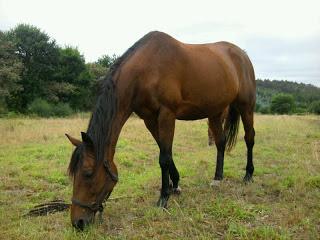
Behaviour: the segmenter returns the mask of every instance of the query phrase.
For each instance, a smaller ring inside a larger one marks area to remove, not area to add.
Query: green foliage
[[[71,83],[76,83],[80,81],[79,76],[82,72],[86,70],[85,61],[84,57],[80,53],[78,49],[70,46],[61,49],[59,49],[59,67],[56,75],[59,82],[60,81]]]
[[[309,111],[316,114],[320,114],[320,100],[316,101],[315,101],[311,103],[309,107]]]
[[[21,83],[24,89],[18,94],[14,96],[13,107],[18,110],[23,112],[28,104],[32,102],[35,98],[45,97],[45,93],[46,87],[52,84],[59,58],[59,50],[54,40],[51,40],[50,37],[39,29],[33,26],[24,24],[20,24],[16,27],[7,33],[9,39],[14,43],[15,51],[23,64],[23,68],[21,76]]]
[[[52,114],[52,105],[51,105],[46,101],[42,99],[38,98],[36,99],[28,105],[28,112],[34,114],[35,114],[42,117],[50,117]]]
[[[92,75],[93,79],[95,79],[97,80],[102,77],[106,75],[108,71],[108,68],[104,67],[104,66],[97,63],[89,63],[87,64],[86,65],[86,66],[90,74]]]
[[[92,77],[89,72],[85,63],[85,58],[80,54],[79,49],[68,46],[67,47],[59,50],[60,54],[59,59],[59,66],[57,70],[56,77],[56,83],[50,86],[48,91],[50,94],[52,100],[56,102],[67,102],[71,105],[73,109],[83,110],[87,110],[91,105],[90,91],[92,83]]]
[[[270,109],[272,113],[285,114],[292,113],[295,107],[294,100],[293,96],[289,94],[280,93],[272,97],[270,108]]]
[[[4,89],[5,93],[1,95],[0,103],[4,102],[3,98],[8,98],[8,104],[9,111],[25,112],[28,106],[35,100],[40,98],[46,101],[50,105],[57,105],[58,103],[69,104],[73,109],[82,110],[88,110],[92,104],[92,89],[95,84],[93,80],[94,75],[89,72],[84,58],[77,49],[69,46],[61,49],[48,35],[32,25],[20,24],[18,26],[4,34],[7,40],[11,43],[8,52],[12,60],[4,64],[0,60],[0,76],[3,71],[8,75],[11,90],[9,95],[8,83]],[[20,65],[11,64],[16,59],[20,61]],[[19,81],[19,89],[13,84]],[[0,50],[0,54],[7,52]],[[4,108],[1,103],[0,110]],[[18,67],[19,65],[21,69],[20,73]],[[1,68],[2,64],[5,68]]]
[[[45,100],[38,98],[33,101],[33,102],[29,104],[28,108],[28,112],[32,114],[34,114],[41,117],[50,117],[52,116],[65,117],[72,114],[73,112],[69,104],[65,103],[59,103],[55,105],[49,103]]]
[[[20,76],[22,68],[22,63],[17,57],[15,53],[15,49],[12,42],[8,40],[7,35],[0,30],[0,114],[6,112],[8,104],[15,94],[19,93],[23,89],[19,82],[21,78]]]
[[[52,108],[53,114],[52,112],[53,116],[65,117],[71,115],[73,112],[69,104],[67,103],[59,103],[55,105]]]
[[[260,106],[259,112],[263,114],[269,114],[270,113],[270,109],[269,106],[262,106],[261,108]]]
[[[301,114],[310,111],[308,107],[313,101],[320,101],[320,88],[313,86],[314,85],[293,82],[285,81],[281,81],[275,80],[271,81],[267,79],[266,80],[262,80],[256,79],[257,91],[257,104],[261,105],[258,111],[261,112],[261,109],[265,110],[270,107],[272,97],[277,94],[282,93],[290,94],[294,97],[296,109],[295,107],[294,112],[295,113]]]
[[[97,62],[100,66],[101,65],[106,68],[109,69],[113,63],[117,60],[118,56],[117,57],[114,53],[112,56],[107,55],[103,55],[102,57],[97,60]]]

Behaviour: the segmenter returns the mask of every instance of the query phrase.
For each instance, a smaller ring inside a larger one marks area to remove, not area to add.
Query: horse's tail
[[[235,145],[236,144],[239,126],[240,114],[239,112],[234,106],[230,105],[228,111],[228,113],[224,122],[224,131],[226,138],[226,149],[228,152],[232,150],[232,149]]]

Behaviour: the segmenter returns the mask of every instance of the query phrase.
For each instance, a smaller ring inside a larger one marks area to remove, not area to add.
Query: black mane
[[[117,111],[117,102],[116,87],[114,79],[117,71],[121,69],[122,65],[134,54],[137,49],[145,44],[147,40],[148,40],[160,32],[150,32],[143,37],[139,40],[132,46],[120,57],[113,63],[104,79],[102,80],[101,89],[88,126],[87,133],[93,142],[95,153],[95,157],[97,164],[103,161],[105,153],[105,146],[109,143],[110,139],[111,129],[112,123]],[[69,166],[69,173],[72,177],[74,175],[79,165],[82,161],[82,152],[84,148],[82,143],[80,146],[76,147],[71,159]]]

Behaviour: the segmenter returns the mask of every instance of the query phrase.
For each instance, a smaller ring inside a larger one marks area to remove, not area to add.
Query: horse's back
[[[131,65],[133,70],[128,75],[135,74],[137,80],[136,88],[138,91],[137,95],[141,96],[136,104],[135,111],[145,112],[154,111],[161,106],[165,106],[175,112],[178,119],[194,119],[205,118],[213,114],[217,114],[222,111],[230,104],[238,99],[246,101],[250,101],[252,96],[245,99],[248,93],[240,93],[247,91],[255,95],[255,82],[251,80],[254,76],[252,66],[244,51],[232,44],[224,42],[205,44],[186,44],[178,41],[165,33],[157,32],[152,32],[148,40],[136,55],[132,58]]]

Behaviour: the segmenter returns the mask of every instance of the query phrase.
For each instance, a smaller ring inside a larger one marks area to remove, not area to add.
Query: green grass
[[[158,148],[141,120],[133,117],[126,124],[119,139],[115,160],[118,166],[120,180],[111,196],[118,199],[107,202],[103,223],[93,225],[80,234],[71,227],[69,212],[41,217],[26,218],[22,216],[34,205],[58,198],[70,200],[73,185],[67,174],[67,168],[73,147],[64,136],[66,132],[77,138],[86,127],[88,119],[85,115],[66,119],[0,119],[0,239],[195,239],[320,239],[320,118],[316,116],[271,116],[259,115],[255,116],[256,141],[254,152],[255,173],[253,183],[246,185],[242,183],[246,161],[246,149],[241,128],[235,149],[225,157],[225,180],[217,187],[211,188],[209,184],[214,174],[216,149],[207,145],[207,126],[205,120],[190,122],[177,121],[174,144],[174,159],[181,176],[180,185],[183,193],[179,196],[172,196],[169,201],[169,207],[167,211],[156,208],[155,204],[159,196],[160,180],[160,169],[158,163]]]

